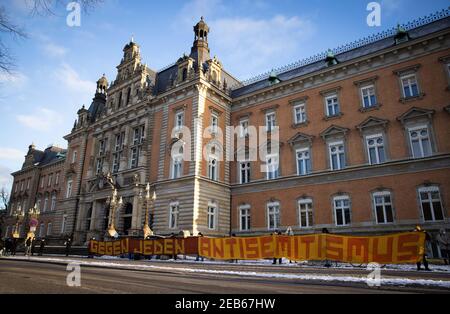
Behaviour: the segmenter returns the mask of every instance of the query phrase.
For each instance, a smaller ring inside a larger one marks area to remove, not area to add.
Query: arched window
[[[53,193],[52,195],[51,202],[51,206],[50,210],[53,211],[56,209],[56,193]]]

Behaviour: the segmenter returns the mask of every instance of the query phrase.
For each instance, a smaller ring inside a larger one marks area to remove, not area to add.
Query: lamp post
[[[121,208],[121,207],[123,203],[122,197],[118,197],[117,189],[114,188],[113,191],[112,195],[110,199],[110,213],[109,224],[107,233],[110,237],[117,238],[118,234],[115,228],[115,218],[117,209]]]
[[[24,220],[25,214],[24,210],[23,210],[20,205],[19,208],[14,211],[13,215],[16,219],[15,229],[14,230],[13,234],[13,238],[17,239],[20,238],[19,225],[20,222]]]
[[[36,229],[38,225],[38,219],[40,215],[40,211],[36,204],[35,204],[33,208],[29,209],[28,214],[30,219],[29,224],[30,228],[29,233],[27,236],[28,237],[34,238]]]
[[[156,192],[154,191],[152,195],[152,197],[150,197],[150,185],[148,182],[146,188],[145,207],[145,220],[143,230],[144,235],[144,239],[148,237],[149,236],[153,235],[153,231],[151,229],[149,225],[149,216],[150,204],[153,205],[155,200],[156,200]]]

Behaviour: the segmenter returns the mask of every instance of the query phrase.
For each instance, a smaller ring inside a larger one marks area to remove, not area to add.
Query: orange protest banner
[[[344,236],[325,234],[321,234],[302,236],[271,236],[240,238],[214,238],[202,237],[198,239],[199,256],[220,260],[240,259],[247,260],[270,258],[287,258],[294,261],[323,260],[329,260],[354,263],[368,263],[373,262],[384,263],[414,263],[421,259],[421,251],[424,245],[425,237],[424,233],[413,232],[409,233],[395,234],[385,236],[365,237]]]
[[[239,237],[217,238],[202,237],[157,239],[153,240],[125,239],[109,242],[90,241],[89,251],[93,254],[116,256],[130,253],[148,255],[156,255],[193,254],[217,260],[230,260],[234,259],[247,260],[253,260],[271,258],[287,258],[294,261],[330,260],[339,262],[360,263],[376,262],[382,264],[414,263],[422,259],[425,242],[425,234],[421,232],[410,232],[406,233],[367,237],[357,236],[346,236],[327,234],[317,234],[301,236],[290,236],[280,235],[253,237]]]

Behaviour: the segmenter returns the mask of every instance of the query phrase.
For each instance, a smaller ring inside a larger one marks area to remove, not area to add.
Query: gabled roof
[[[396,119],[399,121],[403,123],[408,120],[422,117],[426,117],[431,118],[432,116],[435,112],[434,110],[425,109],[423,108],[413,107]]]
[[[320,132],[320,136],[324,139],[325,139],[328,137],[336,135],[341,135],[345,136],[345,135],[349,130],[350,129],[334,125],[332,125],[329,127],[321,133]]]
[[[299,132],[287,141],[289,145],[293,146],[294,145],[297,143],[305,142],[309,142],[310,143],[313,141],[314,137],[315,136],[310,135],[300,132]]]
[[[375,127],[380,126],[384,128],[389,122],[388,120],[370,116],[361,123],[355,127],[361,131],[367,128]]]

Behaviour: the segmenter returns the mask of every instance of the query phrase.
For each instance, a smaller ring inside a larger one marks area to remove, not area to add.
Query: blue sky
[[[13,76],[0,75],[0,187],[11,185],[10,171],[20,169],[28,146],[33,142],[42,150],[50,144],[67,147],[63,137],[70,131],[76,116],[76,111],[84,104],[89,105],[94,93],[96,80],[105,72],[110,81],[115,79],[117,66],[122,56],[122,48],[130,39],[132,34],[140,46],[144,62],[156,70],[174,62],[184,53],[189,53],[193,38],[192,26],[203,16],[211,28],[209,39],[212,56],[216,54],[227,70],[241,80],[360,38],[448,7],[448,0],[381,0],[381,27],[369,27],[366,22],[368,0],[278,0],[176,0],[156,1],[130,0],[126,1],[106,0],[89,14],[82,14],[80,27],[67,27],[66,21],[67,12],[64,7],[58,7],[55,16],[30,16],[26,0],[1,0],[0,5],[5,7],[16,24],[23,25],[28,35],[27,39],[14,39],[1,34],[3,40],[10,48],[16,59],[17,67]]]

